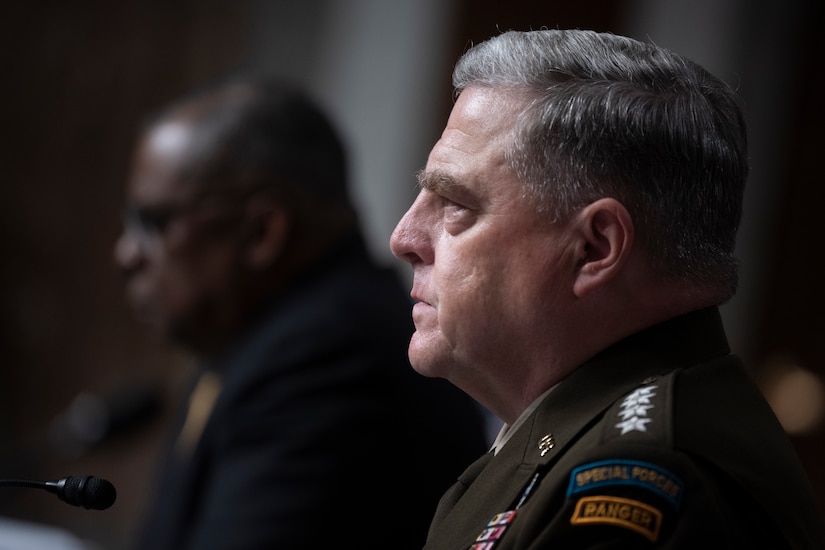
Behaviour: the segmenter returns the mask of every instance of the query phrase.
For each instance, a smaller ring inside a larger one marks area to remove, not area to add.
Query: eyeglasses
[[[258,192],[275,189],[270,183],[245,188],[227,188],[215,190],[199,195],[188,201],[175,204],[158,205],[154,206],[129,204],[123,209],[122,218],[125,233],[132,235],[143,245],[153,246],[158,243],[166,232],[171,223],[206,206],[217,206],[222,207],[237,206]]]
[[[184,205],[146,206],[130,205],[126,206],[122,214],[122,219],[125,231],[130,232],[135,234],[157,236],[163,234],[170,223],[175,219],[180,217],[192,209],[194,205],[190,204]]]

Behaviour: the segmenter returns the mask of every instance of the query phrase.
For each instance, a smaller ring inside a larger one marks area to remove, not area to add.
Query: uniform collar
[[[556,386],[552,386],[531,403],[522,413],[512,425],[503,424],[490,450],[496,455],[504,445],[509,441],[512,436],[531,415],[537,409],[540,404]]]
[[[600,353],[577,369],[537,403],[534,410],[507,434],[508,441],[499,450],[498,455],[520,453],[520,457],[510,456],[523,464],[537,466],[547,464],[575,440],[577,434],[594,421],[617,400],[637,387],[648,383],[678,368],[683,368],[730,352],[718,308],[714,307],[689,313],[654,326],[628,337]]]

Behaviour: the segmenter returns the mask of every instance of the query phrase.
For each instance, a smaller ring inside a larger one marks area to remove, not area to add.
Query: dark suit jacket
[[[226,355],[209,366],[222,380],[222,388],[199,440],[188,457],[179,457],[171,447],[138,547],[146,550],[309,549],[338,546],[367,549],[422,548],[438,498],[467,464],[487,448],[478,406],[446,381],[423,378],[411,369],[406,354],[412,329],[410,300],[392,272],[378,268],[369,259],[359,238],[344,247],[274,300],[244,338]]]
[[[718,311],[714,308],[675,319],[625,340],[585,364],[554,389],[498,453],[475,468],[482,471],[474,481],[472,470],[462,476],[466,491],[453,507],[445,498],[433,522],[427,550],[495,549],[642,548],[825,548],[821,513],[791,444],[763,398],[735,357],[730,355]],[[537,475],[532,491],[525,489]]]

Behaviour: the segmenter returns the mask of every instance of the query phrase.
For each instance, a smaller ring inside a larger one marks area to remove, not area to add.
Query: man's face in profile
[[[553,357],[553,343],[563,322],[572,284],[573,250],[565,227],[551,224],[525,197],[524,188],[505,157],[505,144],[523,102],[491,89],[479,87],[467,89],[459,96],[443,134],[431,152],[426,168],[420,178],[421,192],[397,226],[390,242],[393,254],[412,265],[414,274],[412,296],[416,301],[412,314],[416,329],[408,350],[413,367],[421,374],[446,378],[483,403],[486,396],[495,395],[506,382],[501,379],[518,380],[517,369],[525,369],[537,357]]]
[[[116,245],[115,258],[125,277],[127,299],[139,320],[148,324],[163,337],[184,344],[191,344],[209,332],[200,326],[216,316],[226,295],[231,293],[232,276],[235,271],[236,249],[226,210],[217,198],[202,195],[196,184],[183,177],[183,169],[192,140],[193,128],[185,122],[164,122],[150,129],[138,143],[126,192],[126,209],[124,215],[124,230]]]

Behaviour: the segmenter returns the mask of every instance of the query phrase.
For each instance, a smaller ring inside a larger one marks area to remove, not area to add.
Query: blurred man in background
[[[278,82],[232,81],[201,91],[172,105],[149,123],[138,142],[127,190],[123,233],[114,252],[125,277],[127,295],[137,317],[166,339],[195,354],[201,367],[158,475],[156,498],[150,503],[137,547],[145,550],[299,548],[317,548],[347,542],[358,548],[421,548],[438,498],[468,462],[486,447],[478,406],[448,384],[415,376],[404,353],[412,330],[409,299],[393,272],[376,265],[368,254],[348,192],[346,152],[332,124],[304,93]],[[430,449],[439,449],[434,463]]]

